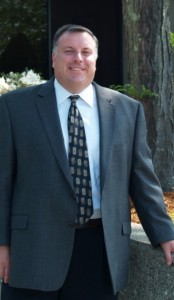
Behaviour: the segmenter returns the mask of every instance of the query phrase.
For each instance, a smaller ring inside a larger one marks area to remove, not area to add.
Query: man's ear
[[[54,52],[52,54],[52,65],[53,69],[55,66],[55,62],[57,54]]]

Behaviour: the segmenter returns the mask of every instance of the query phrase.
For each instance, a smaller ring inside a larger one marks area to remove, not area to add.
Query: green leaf
[[[143,85],[137,86],[130,84],[126,83],[128,84],[120,85],[110,85],[110,88],[117,91],[125,94],[133,98],[141,101],[142,100],[146,100],[147,98],[158,97],[158,94],[150,90]]]

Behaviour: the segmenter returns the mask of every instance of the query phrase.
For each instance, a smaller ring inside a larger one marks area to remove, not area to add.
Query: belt
[[[92,228],[96,228],[101,226],[102,225],[102,221],[101,218],[97,218],[99,219],[90,219],[84,224],[76,224],[75,227],[77,229]]]

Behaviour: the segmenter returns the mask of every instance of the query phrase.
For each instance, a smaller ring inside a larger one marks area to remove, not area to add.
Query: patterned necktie
[[[74,186],[77,200],[78,208],[77,218],[76,222],[81,225],[86,223],[93,213],[92,194],[90,174],[88,155],[87,145],[86,140],[84,125],[81,115],[76,105],[76,102],[79,97],[78,95],[74,95],[69,97],[71,100],[71,105],[69,110],[68,119],[69,144],[69,158],[70,172],[73,178]]]

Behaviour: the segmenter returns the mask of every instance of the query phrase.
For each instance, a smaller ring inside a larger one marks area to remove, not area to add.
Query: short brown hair
[[[57,43],[59,39],[62,35],[63,33],[68,32],[87,32],[93,39],[95,41],[97,53],[98,55],[98,40],[96,36],[95,36],[91,30],[83,26],[79,25],[72,24],[69,24],[65,25],[59,28],[56,32],[53,39],[53,52],[57,46]]]

